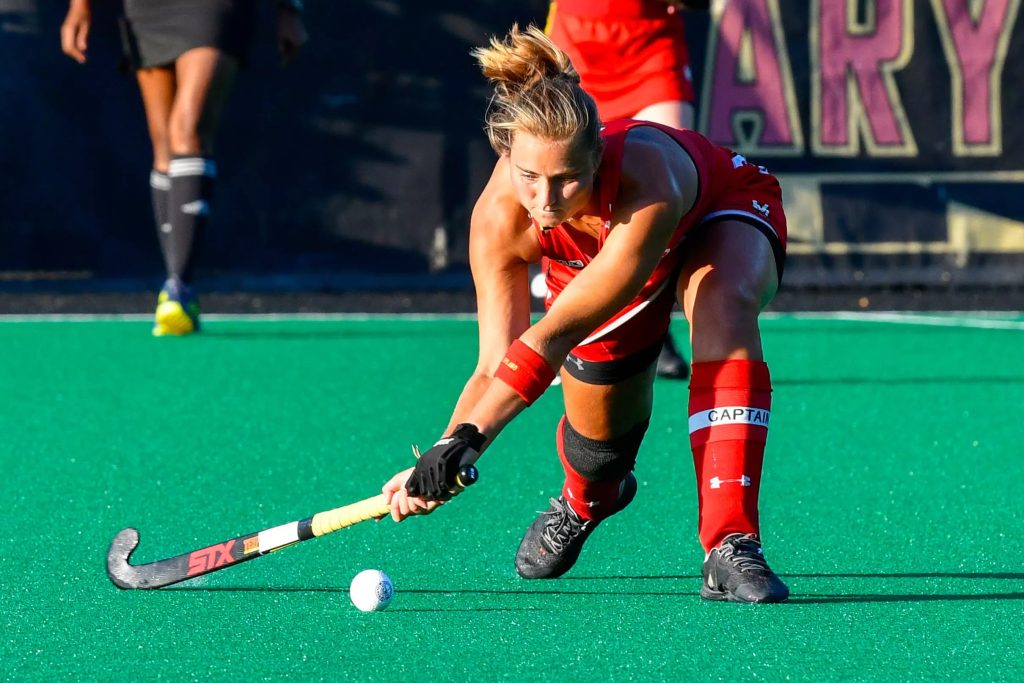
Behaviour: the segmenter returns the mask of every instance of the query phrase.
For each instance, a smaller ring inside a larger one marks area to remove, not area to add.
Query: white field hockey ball
[[[378,570],[369,569],[359,572],[353,579],[350,586],[350,598],[355,607],[364,612],[381,611],[388,607],[394,596],[394,586],[388,575]]]
[[[548,296],[548,288],[545,274],[542,272],[536,274],[532,279],[530,283],[530,290],[533,297],[543,300]]]

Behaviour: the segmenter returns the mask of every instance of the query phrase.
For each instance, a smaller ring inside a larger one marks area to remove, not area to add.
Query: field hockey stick
[[[380,519],[391,513],[385,495],[381,494],[355,503],[319,513],[301,520],[233,538],[217,544],[169,558],[141,565],[131,565],[128,561],[141,540],[136,528],[125,528],[113,539],[107,555],[107,574],[111,581],[120,589],[157,589],[239,564],[309,539],[323,536],[370,519]],[[460,470],[456,478],[458,492],[476,482],[479,474],[473,465],[465,465]]]

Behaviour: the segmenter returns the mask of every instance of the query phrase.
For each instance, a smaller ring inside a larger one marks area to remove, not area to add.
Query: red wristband
[[[526,404],[530,405],[545,392],[557,374],[542,356],[517,338],[509,348],[495,373],[495,378],[502,380],[518,394]]]

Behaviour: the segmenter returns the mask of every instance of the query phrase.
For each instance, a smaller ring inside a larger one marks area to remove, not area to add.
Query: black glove
[[[459,424],[451,435],[441,439],[419,458],[412,474],[406,484],[406,489],[409,495],[427,500],[445,501],[450,499],[458,487],[456,479],[464,458],[468,456],[473,457],[479,452],[487,438],[472,424]]]

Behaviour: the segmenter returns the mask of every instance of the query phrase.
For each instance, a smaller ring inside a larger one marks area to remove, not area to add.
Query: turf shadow
[[[532,608],[525,607],[523,608],[461,608],[449,609],[445,608],[431,609],[405,609],[399,608],[386,610],[389,612],[419,613],[451,613],[462,612],[469,613],[492,612],[514,612],[537,611],[543,611],[539,608],[534,607]]]
[[[779,575],[785,579],[794,578],[824,579],[837,578],[894,579],[940,578],[980,580],[1000,579],[1019,580],[1024,580],[1024,572],[921,572],[887,573],[883,572],[871,573],[796,573],[784,572]],[[560,581],[622,580],[698,580],[703,578],[699,575],[653,575],[621,576],[569,576],[561,577]]]
[[[786,573],[782,576],[793,578],[895,578],[948,578],[977,580],[994,579],[1024,580],[1024,572],[993,572],[989,573],[979,572],[923,572],[917,573],[909,572],[907,573],[843,573],[809,574]]]
[[[627,576],[622,575],[612,576],[566,576],[560,577],[559,581],[588,581],[595,580],[599,581],[610,580],[650,580],[654,579],[659,580],[701,580],[702,576],[698,574],[696,575],[661,575]]]
[[[865,603],[959,601],[988,601],[1011,600],[1024,600],[1024,593],[1016,593],[986,594],[857,594],[797,595],[790,597],[789,602],[795,604]]]
[[[467,589],[401,589],[401,594],[448,595],[464,594],[469,595],[507,595],[511,596],[542,595],[573,596],[573,595],[598,596],[621,595],[620,590],[601,591],[531,590]],[[277,593],[348,593],[348,588],[316,587],[280,587],[266,586],[223,587],[182,586],[165,588],[160,592],[254,592]],[[698,591],[630,591],[631,595],[663,597],[677,597],[691,595],[696,596]]]
[[[600,591],[556,590],[509,590],[487,589],[406,589],[401,592],[406,593],[435,594],[441,595],[450,594],[469,594],[514,595],[518,596],[541,595],[574,596],[574,595],[597,596],[621,595],[621,591],[617,590]],[[690,595],[696,595],[697,591],[630,591],[630,595],[665,597],[676,597]]]
[[[194,586],[182,586],[164,587],[160,592],[260,592],[293,593],[313,593],[317,592],[330,593],[348,593],[348,588],[314,587],[283,587],[261,586],[214,587]]]

